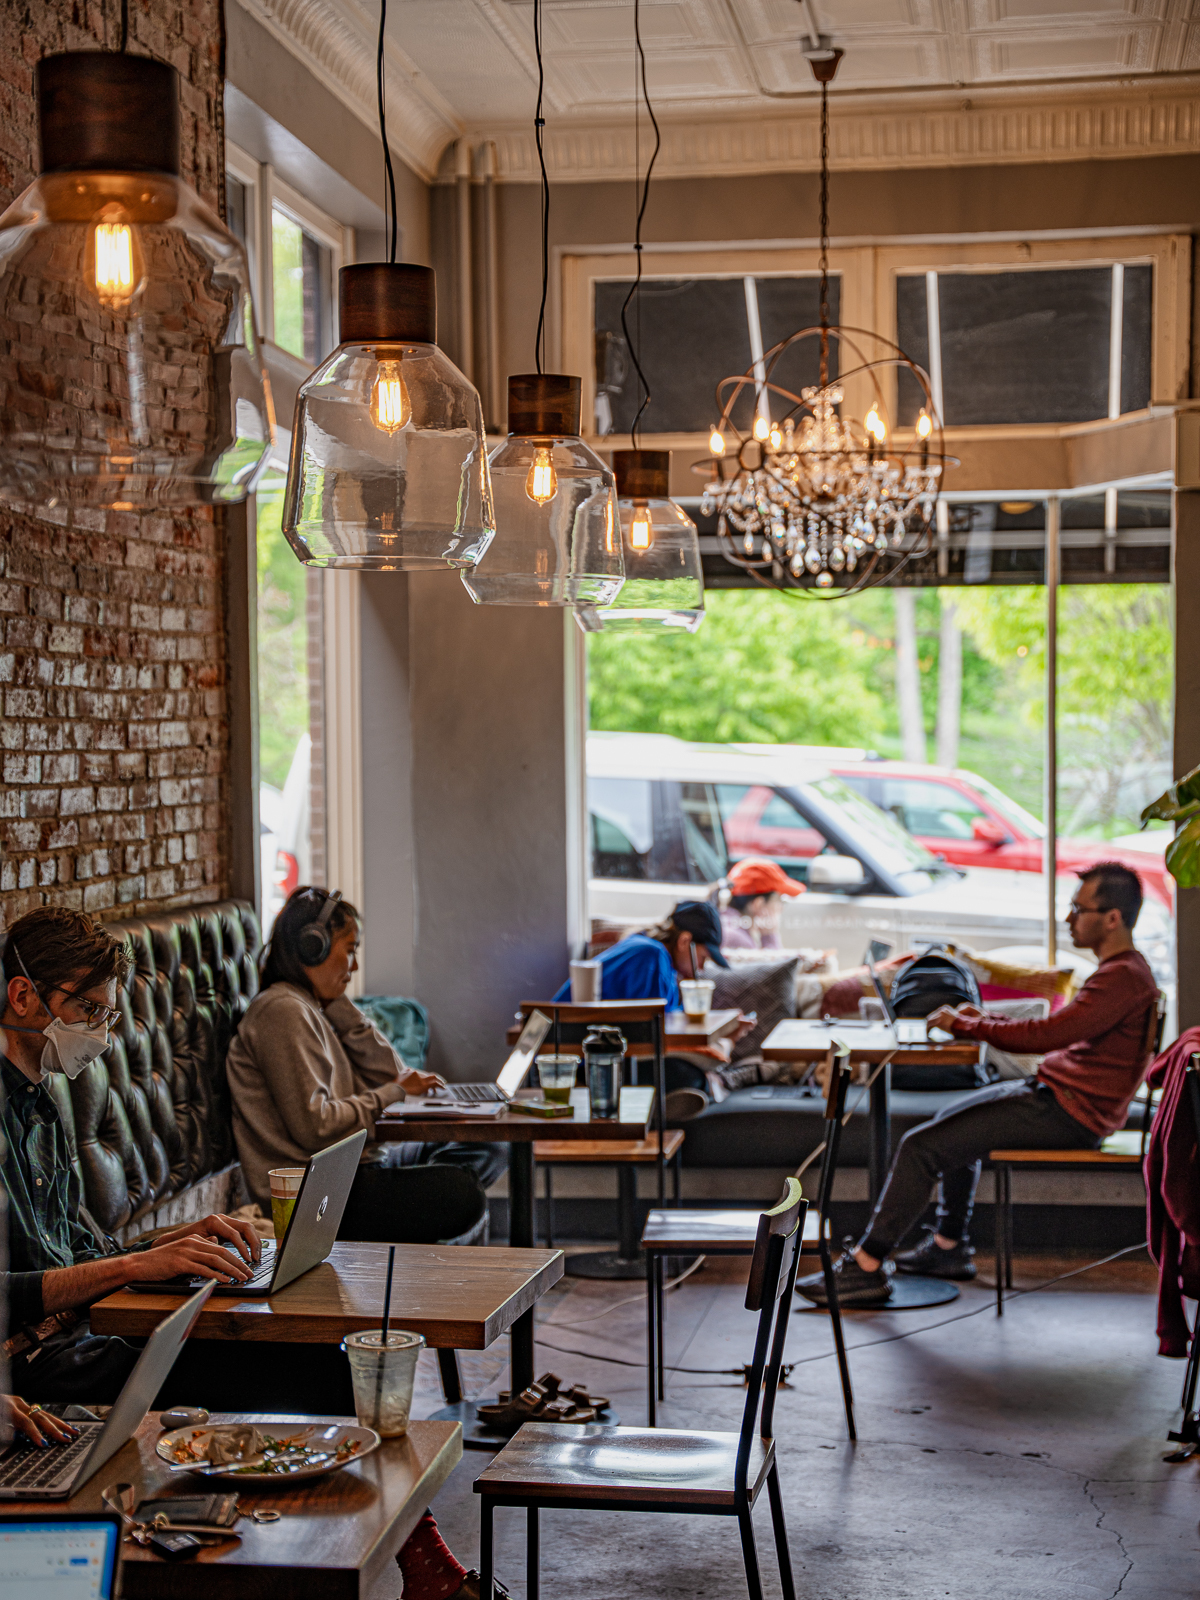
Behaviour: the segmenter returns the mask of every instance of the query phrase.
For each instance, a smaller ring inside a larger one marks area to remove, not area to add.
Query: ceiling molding
[[[1145,84],[1071,92],[1058,86],[1053,99],[1044,92],[943,97],[943,103],[857,104],[838,103],[830,118],[831,167],[839,170],[1001,165],[1141,157],[1200,152],[1200,77],[1190,75],[1148,93]],[[655,178],[752,175],[780,170],[815,171],[819,168],[819,124],[814,110],[805,114],[664,121]],[[558,181],[609,181],[628,178],[634,171],[634,134],[628,124],[546,128],[547,167]],[[471,136],[494,139],[501,181],[536,182],[538,175],[536,149],[527,129],[470,130]]]
[[[334,0],[237,0],[238,4],[290,52],[373,131],[378,127],[376,84],[376,35],[371,17],[357,4]],[[463,132],[463,124],[448,103],[418,66],[389,40],[385,43],[385,77],[389,143],[395,153],[428,182],[434,178],[440,157],[447,144]]]

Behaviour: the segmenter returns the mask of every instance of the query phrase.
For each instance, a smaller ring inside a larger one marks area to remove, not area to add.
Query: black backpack
[[[965,1003],[982,1006],[977,979],[967,966],[943,948],[932,948],[899,969],[893,981],[890,998],[896,1016],[902,1018],[925,1018],[942,1006],[957,1006]],[[968,1090],[985,1085],[990,1080],[983,1065],[920,1065],[897,1062],[892,1066],[892,1086],[898,1090]]]

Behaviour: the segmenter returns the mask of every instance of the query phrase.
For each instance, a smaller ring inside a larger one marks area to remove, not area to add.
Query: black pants
[[[1101,1138],[1062,1110],[1050,1089],[1032,1079],[995,1084],[946,1109],[903,1137],[861,1247],[870,1256],[883,1259],[893,1251],[924,1211],[936,1180],[938,1187],[937,1230],[947,1239],[966,1240],[983,1158],[991,1149],[1097,1149]]]
[[[474,1173],[485,1190],[508,1169],[508,1145],[496,1143],[390,1141],[369,1148],[366,1159],[370,1165],[400,1167],[423,1165],[455,1166]]]

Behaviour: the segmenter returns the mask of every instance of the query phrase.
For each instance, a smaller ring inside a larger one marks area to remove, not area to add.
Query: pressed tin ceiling
[[[1063,106],[1170,105],[1171,129],[1124,128],[1096,152],[1062,147],[1060,154],[1124,154],[1140,145],[1191,149],[1200,135],[1200,105],[1179,126],[1179,106],[1194,104],[1200,71],[1200,0],[813,0],[819,28],[846,52],[835,86],[834,160],[852,163],[857,153],[845,136],[838,149],[837,111],[859,120],[886,113],[898,131],[866,138],[872,147],[896,138],[912,146],[912,119],[931,111],[968,113],[989,104]],[[799,0],[641,0],[642,31],[651,93],[672,138],[664,155],[667,169],[686,167],[684,130],[693,129],[693,170],[753,162],[752,145],[808,165],[807,140],[784,135],[787,122],[812,121],[816,88],[801,50],[809,29],[808,7]],[[536,77],[531,0],[389,0],[388,19],[389,80],[404,151],[419,169],[432,174],[446,145],[457,136],[497,140],[502,176],[527,177],[529,123]],[[613,175],[627,159],[623,135],[634,100],[633,0],[543,0],[548,135],[554,160],[582,176]],[[367,118],[373,97],[375,5],[357,0],[238,0],[295,51],[323,69],[337,91]],[[1106,142],[1098,123],[1066,141]],[[858,137],[859,164],[882,163]],[[1063,138],[1033,130],[1019,140],[1049,139],[1063,147]]]

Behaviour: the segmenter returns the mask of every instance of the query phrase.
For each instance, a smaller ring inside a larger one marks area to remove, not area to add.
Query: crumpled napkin
[[[224,1464],[243,1461],[260,1453],[265,1445],[259,1429],[251,1425],[240,1425],[214,1430],[207,1442],[207,1458],[211,1464]]]

